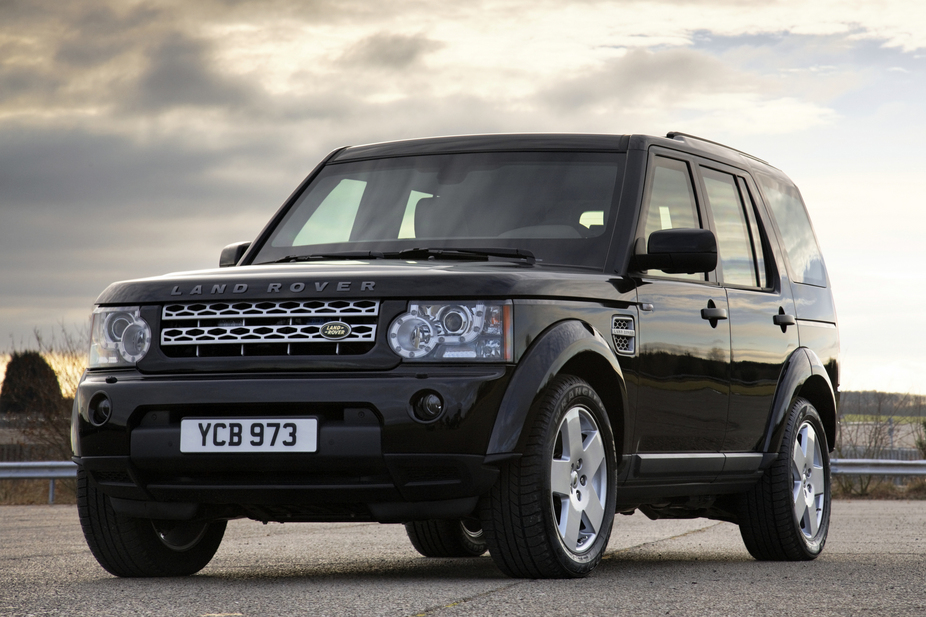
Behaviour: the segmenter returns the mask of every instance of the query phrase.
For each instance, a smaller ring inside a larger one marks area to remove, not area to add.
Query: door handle
[[[724,320],[728,319],[728,313],[726,309],[722,308],[709,307],[707,308],[701,309],[701,315],[702,319],[714,321],[719,320]]]
[[[796,326],[796,320],[795,316],[785,313],[783,307],[779,307],[779,313],[773,316],[773,323],[781,328],[781,329],[784,334],[789,326]]]
[[[726,308],[718,308],[712,299],[708,299],[707,308],[701,309],[701,316],[703,320],[708,320],[712,328],[716,328],[719,320],[725,320],[729,317]]]
[[[778,314],[773,316],[773,320],[774,324],[783,327],[796,325],[796,320],[794,316],[787,314]]]

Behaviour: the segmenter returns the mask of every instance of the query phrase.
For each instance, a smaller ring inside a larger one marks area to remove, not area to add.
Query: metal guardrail
[[[831,459],[831,475],[874,475],[897,476],[926,476],[926,460],[915,460],[911,461],[901,460],[869,459]],[[55,487],[55,480],[76,478],[77,466],[73,461],[43,461],[41,462],[0,462],[0,479],[49,479],[49,503],[54,503]]]
[[[895,460],[873,459],[831,459],[831,474],[838,475],[876,475],[899,476],[926,476],[926,460]]]
[[[54,503],[55,493],[55,480],[60,479],[66,479],[75,478],[77,474],[77,465],[71,461],[43,461],[39,462],[0,462],[0,479],[49,479],[49,504]]]

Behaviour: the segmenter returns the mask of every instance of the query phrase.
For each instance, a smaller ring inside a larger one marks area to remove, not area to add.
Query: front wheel
[[[482,502],[483,527],[491,556],[502,571],[513,577],[542,578],[570,578],[586,576],[601,560],[609,539],[615,511],[615,481],[616,459],[614,440],[604,406],[593,388],[582,379],[572,376],[559,376],[550,383],[537,404],[535,419],[522,457],[504,466],[494,487]]]
[[[78,509],[81,525],[90,550],[102,567],[113,575],[124,577],[159,577],[192,575],[205,567],[216,553],[225,532],[227,521],[160,521],[128,517],[114,511],[108,496],[93,486],[85,471],[81,467],[78,471]]]
[[[823,549],[828,533],[831,500],[829,455],[823,426],[815,407],[804,398],[798,398],[791,408],[778,457],[757,485],[742,496],[739,520],[741,535],[750,554],[758,560],[796,561],[815,559]]]

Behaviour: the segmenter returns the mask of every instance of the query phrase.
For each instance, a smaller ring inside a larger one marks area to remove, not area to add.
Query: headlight
[[[150,348],[151,332],[149,325],[141,318],[139,307],[99,307],[94,310],[92,317],[90,349],[89,368],[133,366],[144,357]]]
[[[390,348],[408,361],[462,361],[513,362],[511,302],[489,302],[481,301],[433,303],[432,302],[410,302],[407,312],[400,315],[391,323],[388,333]]]

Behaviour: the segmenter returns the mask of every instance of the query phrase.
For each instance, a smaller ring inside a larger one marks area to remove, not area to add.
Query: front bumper
[[[484,456],[502,397],[514,367],[466,367],[430,366],[395,369],[383,372],[147,376],[133,370],[88,374],[77,389],[75,458],[100,489],[114,499],[114,505],[130,512],[168,512],[156,504],[188,504],[178,510],[205,517],[204,511],[269,520],[377,520],[386,522],[468,514],[498,476],[498,459]],[[297,415],[318,417],[318,451],[311,453],[188,454],[180,452],[180,421],[185,417],[284,417]],[[438,420],[426,424],[414,418],[410,402],[423,390],[438,392],[446,404]],[[90,423],[88,405],[101,392],[112,402],[112,416],[102,427]]]

